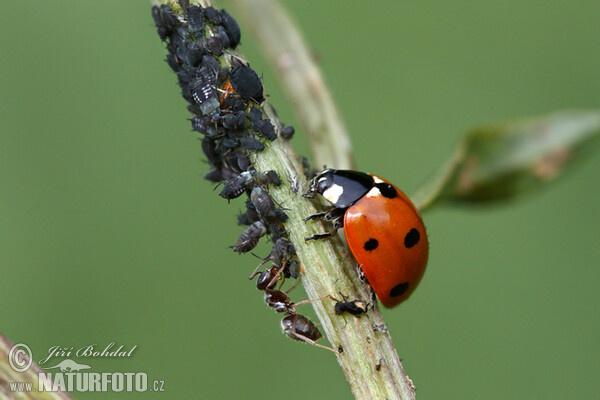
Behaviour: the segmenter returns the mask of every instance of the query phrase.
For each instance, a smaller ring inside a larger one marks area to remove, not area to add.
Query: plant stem
[[[316,313],[331,344],[335,348],[341,345],[344,352],[337,355],[338,361],[344,372],[356,399],[414,399],[414,386],[404,371],[388,332],[377,332],[372,328],[385,325],[377,306],[361,318],[345,315],[340,317],[334,313],[333,302],[325,301],[312,303]],[[291,192],[287,185],[269,190],[274,199],[285,207],[289,218],[285,226],[306,273],[302,275],[302,283],[310,300],[329,295],[336,296],[340,292],[352,299],[370,300],[370,288],[358,279],[356,263],[348,255],[342,242],[337,238],[324,241],[314,241],[305,243],[304,238],[323,231],[322,225],[313,222],[305,223],[303,218],[316,212],[311,202]],[[282,176],[294,176],[298,177],[301,188],[307,188],[301,168],[289,143],[277,139],[266,150],[255,157],[255,168],[262,171],[274,169]],[[278,123],[269,105],[265,104],[264,108],[271,121]]]
[[[351,169],[353,164],[350,141],[346,129],[321,72],[307,46],[296,23],[281,5],[276,0],[221,0],[220,2],[233,12],[246,28],[251,31],[258,43],[259,47],[276,73],[282,86],[291,102],[303,130],[306,134],[310,146],[315,158],[315,165],[319,168],[325,165],[331,168],[344,169]]]

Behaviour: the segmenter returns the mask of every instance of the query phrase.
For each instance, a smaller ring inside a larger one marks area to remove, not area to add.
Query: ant
[[[295,285],[285,292],[280,290],[274,289],[275,284],[281,277],[281,273],[285,267],[285,260],[280,268],[274,265],[261,273],[257,281],[257,288],[265,292],[264,299],[268,306],[279,312],[287,314],[281,321],[281,327],[283,332],[289,337],[294,340],[303,341],[312,345],[323,348],[336,353],[336,350],[326,346],[321,345],[315,342],[323,336],[320,331],[310,319],[296,312],[295,308],[300,305],[322,300],[331,296],[327,296],[312,300],[305,300],[295,304],[290,298],[287,293],[294,289]],[[251,279],[258,274],[258,268],[250,278]]]

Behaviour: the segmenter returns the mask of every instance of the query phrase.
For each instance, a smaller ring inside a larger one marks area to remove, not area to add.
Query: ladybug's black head
[[[312,184],[313,185],[312,189],[318,193],[322,195],[333,183],[333,174],[334,170],[328,169],[322,172],[315,177]]]
[[[324,171],[315,177],[311,188],[315,191],[320,194],[335,207],[340,208],[346,208],[357,202],[361,198],[374,186],[374,181],[371,175],[360,172],[348,170],[337,170],[329,169]]]

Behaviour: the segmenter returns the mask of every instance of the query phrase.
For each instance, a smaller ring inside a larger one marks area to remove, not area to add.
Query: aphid
[[[334,219],[334,231],[325,234],[313,235],[305,240],[322,239],[332,236],[336,228],[343,226],[346,240],[351,251],[363,271],[366,278],[384,306],[392,307],[407,299],[421,280],[427,265],[429,246],[425,227],[417,209],[406,195],[392,184],[374,175],[353,171],[328,169],[322,172],[312,180],[309,196],[319,192],[334,208],[329,212],[316,214],[307,219],[328,218]]]
[[[298,179],[297,176],[293,175],[289,180],[290,184],[290,191],[294,193],[295,194],[297,194],[300,189],[300,184]]]
[[[287,238],[279,238],[275,243],[270,254],[263,262],[272,261],[274,265],[278,267],[282,267],[288,258],[288,256],[296,256],[296,251],[294,246]]]
[[[260,217],[268,220],[276,215],[275,211],[276,209],[275,204],[272,198],[263,188],[259,186],[255,186],[252,190],[250,197],[252,203],[255,207]]]
[[[199,70],[194,82],[190,85],[190,89],[193,100],[197,103],[200,109],[204,115],[208,114],[219,108],[219,102],[217,97],[215,88],[216,82],[215,76],[208,67],[203,67]]]
[[[199,133],[206,134],[206,131],[203,118],[199,116],[196,116],[191,119],[190,120],[192,128],[192,130],[199,132]]]
[[[219,11],[212,7],[206,7],[204,10],[207,20],[212,24],[217,25],[221,25],[222,22],[221,17]]]
[[[189,86],[185,85],[181,86],[181,93],[183,98],[191,104],[196,104],[196,103],[193,97]]]
[[[257,139],[249,136],[240,139],[240,145],[244,148],[251,151],[261,152],[265,149],[265,145]]]
[[[188,30],[185,26],[181,26],[172,32],[172,33],[170,37],[172,46],[175,46],[175,48],[179,47],[183,45],[189,41],[190,34]]]
[[[260,173],[256,171],[246,171],[241,173],[236,177],[228,181],[219,195],[224,198],[229,199],[233,199],[239,197],[247,190],[256,184],[261,185],[273,184],[273,185],[277,186],[281,185],[281,181],[277,173],[271,170],[264,173]]]
[[[271,241],[276,242],[279,238],[284,237],[285,233],[286,233],[284,229],[281,224],[282,223],[286,221],[284,219],[280,219],[281,222],[269,222],[268,220],[268,229],[271,236]],[[287,219],[287,215],[286,214],[282,212],[285,217],[285,219]],[[282,210],[277,210],[280,211]]]
[[[229,200],[234,199],[242,195],[246,190],[248,185],[252,183],[254,179],[255,171],[245,171],[238,175],[234,178],[226,182],[222,190],[218,195],[222,197]]]
[[[202,111],[198,105],[198,110],[201,115],[196,115],[191,119],[192,129],[214,139],[216,139],[224,134],[224,128],[217,126],[220,121],[220,116],[214,114],[214,112],[208,115],[202,115]],[[237,146],[237,141],[232,145]]]
[[[219,143],[221,151],[224,153],[230,150],[232,150],[237,149],[241,142],[237,139],[232,137],[222,137]],[[232,179],[235,175],[231,177]]]
[[[197,43],[193,42],[189,42],[183,49],[183,51],[180,56],[186,65],[196,68],[200,65],[201,61],[204,56],[204,52],[202,48]]]
[[[277,137],[277,134],[276,134],[273,126],[270,121],[265,119],[260,122],[257,129],[256,129],[260,136],[270,141],[274,141]]]
[[[230,75],[230,81],[234,90],[239,96],[245,100],[253,100],[259,103],[264,102],[262,82],[254,70],[248,66],[244,65],[240,65],[233,68]]]
[[[249,116],[253,129],[263,137],[273,142],[277,137],[273,126],[270,121],[266,119],[262,119],[262,114],[260,110],[256,107],[252,107],[250,111]]]
[[[225,84],[229,77],[229,68],[227,67],[223,67],[218,71],[217,80],[219,84]]]
[[[296,251],[294,246],[287,238],[279,238],[275,243],[270,254],[269,259],[273,261],[274,264],[278,266],[282,266],[284,261],[286,260],[288,256],[296,256]]]
[[[231,94],[223,96],[221,102],[221,104],[222,108],[225,109],[230,110],[234,112],[239,111],[243,111],[246,107],[246,103],[241,99],[237,97],[231,96]]]
[[[262,120],[262,113],[259,108],[255,107],[251,107],[251,108],[248,115],[252,125],[253,129],[256,130],[258,129],[258,126]]]
[[[257,244],[259,239],[267,233],[267,229],[261,221],[257,221],[251,225],[241,234],[233,247],[233,251],[240,253],[245,253],[251,251]]]
[[[221,170],[219,168],[213,167],[204,175],[204,179],[208,180],[215,183],[219,182],[223,179]]]
[[[202,114],[200,109],[195,103],[187,106],[188,111],[196,116],[200,115]]]
[[[188,27],[191,32],[196,38],[200,38],[202,36],[204,29],[204,12],[202,8],[196,5],[192,5],[187,8],[187,17]]]
[[[307,158],[308,157],[302,156],[301,159],[301,163],[304,173],[306,179],[309,180],[313,178],[316,174],[314,171],[311,171],[310,164]]]
[[[347,297],[341,294],[343,301],[338,300],[331,296],[331,299],[335,301],[334,311],[336,315],[341,315],[345,312],[355,316],[360,316],[368,311],[368,303],[362,300],[357,300],[347,301]]]
[[[285,139],[291,139],[295,133],[295,130],[293,126],[285,126],[281,131],[281,137]]]
[[[238,151],[237,154],[237,164],[238,168],[242,171],[248,170],[251,166],[251,161],[247,153],[242,151]]]
[[[173,54],[169,53],[166,57],[166,61],[173,71],[177,73],[177,72],[181,70],[182,66],[180,62],[177,57]]]
[[[252,165],[248,155],[244,151],[238,150],[234,150],[236,151],[231,151],[224,155],[224,159],[228,166],[237,171],[242,172],[246,171],[250,169]]]
[[[206,55],[202,57],[202,59],[201,66],[208,68],[213,74],[214,75],[218,75],[218,72],[221,68],[219,63],[215,57],[210,55]]]
[[[217,26],[217,27],[214,33],[216,37],[217,37],[222,41],[224,49],[225,48],[230,48],[231,46],[231,42],[225,30],[222,26]]]
[[[227,180],[231,179],[237,175],[237,172],[230,168],[226,166],[223,166],[221,169],[222,178],[223,180]]]
[[[388,331],[387,326],[384,324],[379,324],[377,325],[373,325],[373,330],[377,332],[383,333],[387,333]]]
[[[256,275],[261,267],[267,262],[271,261],[274,267],[278,269],[283,268],[284,276],[289,278],[293,272],[288,271],[286,275],[286,270],[291,263],[298,260],[288,260],[288,256],[295,256],[296,252],[292,243],[287,238],[280,237],[275,242],[270,254],[259,264],[249,278],[252,279]],[[296,266],[292,267],[296,269]],[[293,277],[297,279],[297,276]]]
[[[222,165],[221,157],[217,150],[217,145],[215,140],[208,137],[202,138],[202,149],[207,158],[211,165],[218,167]]]
[[[190,82],[194,79],[196,73],[191,71],[187,68],[183,68],[176,72],[176,73],[180,87],[184,88],[188,86]]]
[[[241,32],[239,26],[234,18],[230,15],[223,9],[219,11],[220,13],[222,25],[229,39],[230,44],[228,45],[234,50],[240,42],[241,38]]]
[[[300,265],[300,263],[298,259],[291,259],[286,262],[284,267],[283,272],[284,277],[289,278],[297,279],[300,275],[300,273],[302,269]]]
[[[165,5],[159,6],[161,7],[155,6],[152,7],[152,13],[159,37],[164,41],[169,37],[178,26],[179,22],[170,9],[170,8]]]
[[[238,215],[238,224],[241,225],[250,225],[255,222],[260,220],[260,218],[255,208],[252,204],[250,200],[247,200],[246,204],[247,210],[242,214]]]
[[[247,117],[245,112],[241,111],[236,113],[228,114],[223,115],[221,122],[224,128],[229,130],[240,131],[245,129],[246,125]]]
[[[214,36],[210,37],[205,40],[204,45],[205,49],[211,53],[212,53],[217,56],[221,56],[223,53],[223,48],[224,48],[222,39],[218,37]]]

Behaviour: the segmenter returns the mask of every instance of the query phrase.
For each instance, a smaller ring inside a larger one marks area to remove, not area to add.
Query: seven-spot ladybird
[[[305,240],[322,239],[332,236],[337,228],[343,226],[348,245],[369,283],[384,306],[392,307],[407,299],[419,283],[424,273],[428,258],[429,245],[425,227],[417,209],[406,195],[392,184],[374,175],[353,171],[328,169],[317,175],[312,181],[308,197],[314,196],[315,192],[320,194],[335,207],[329,212],[316,214],[306,219],[323,218],[334,221],[334,232],[311,236]]]

